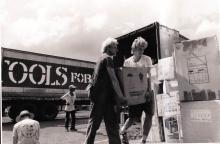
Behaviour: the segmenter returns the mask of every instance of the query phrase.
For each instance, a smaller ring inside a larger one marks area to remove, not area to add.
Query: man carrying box
[[[119,103],[119,100],[123,102],[126,102],[126,100],[122,98],[124,97],[119,85],[119,83],[115,73],[114,65],[113,60],[113,56],[116,55],[117,51],[118,51],[117,46],[118,43],[116,39],[110,38],[108,38],[103,42],[101,51],[102,55],[99,59],[94,70],[93,78],[91,84],[88,89],[89,89],[89,96],[92,103],[92,109],[90,115],[89,122],[86,135],[86,139],[84,144],[94,144],[96,133],[96,132],[99,128],[102,120],[104,120],[107,133],[109,140],[109,144],[121,144],[121,142],[119,132],[119,126],[117,113],[115,109],[116,104],[118,107]]]
[[[122,139],[122,143],[125,144],[129,144],[126,133],[127,129],[136,121],[141,117],[143,111],[144,111],[146,116],[144,120],[143,129],[142,127],[143,133],[142,140],[142,144],[146,143],[146,140],[149,133],[150,129],[152,125],[152,119],[154,112],[154,102],[153,98],[149,97],[146,97],[146,101],[141,104],[140,104],[129,106],[129,117],[126,121],[124,125],[121,129]],[[150,57],[145,55],[143,55],[144,50],[147,48],[148,44],[142,37],[137,37],[132,44],[132,46],[131,53],[134,55],[127,59],[126,59],[124,63],[124,67],[130,67],[149,68],[147,73],[148,81],[148,85],[147,94],[145,95],[149,95],[151,92],[150,73],[150,67],[152,67],[152,61]]]

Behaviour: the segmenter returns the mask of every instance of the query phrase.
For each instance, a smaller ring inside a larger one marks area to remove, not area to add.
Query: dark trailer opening
[[[157,63],[159,59],[171,56],[173,51],[172,46],[175,42],[178,42],[182,40],[187,40],[187,38],[179,34],[179,32],[175,30],[159,24],[158,21],[147,26],[131,32],[120,37],[116,38],[118,40],[119,44],[118,46],[119,50],[114,60],[115,64],[116,67],[120,67],[124,65],[123,64],[124,60],[131,56],[131,47],[132,43],[136,38],[140,36],[144,38],[148,43],[148,47],[145,49],[144,54],[149,56],[152,58],[153,64]]]

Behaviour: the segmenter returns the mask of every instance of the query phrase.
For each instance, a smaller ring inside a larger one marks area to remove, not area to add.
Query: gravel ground
[[[76,128],[79,130],[76,132],[66,132],[64,126],[64,118],[65,116],[63,112],[61,112],[55,120],[51,121],[46,121],[40,122],[41,129],[40,132],[40,143],[43,144],[82,144],[85,139],[86,127],[87,129],[88,116],[89,112],[78,112],[76,115]],[[2,120],[3,121],[2,139],[3,144],[12,144],[12,131],[14,123],[12,123],[10,119],[7,117],[3,117]],[[97,140],[104,140],[106,139],[106,135],[103,134],[102,129],[100,129],[97,136]]]
[[[76,115],[77,120],[76,121],[76,128],[79,130],[76,132],[66,132],[64,128],[64,117],[65,117],[63,112],[61,112],[55,120],[51,121],[46,121],[40,122],[41,127],[40,136],[40,143],[43,144],[83,144],[85,137],[87,126],[89,112],[87,111],[81,111],[83,112],[78,112]],[[12,144],[12,131],[14,123],[12,123],[10,119],[7,117],[2,117],[3,122],[2,127],[3,131],[2,132],[2,140],[3,144]],[[129,129],[128,133],[130,144],[136,144],[140,143],[141,134],[140,133],[140,125],[138,124],[133,126]],[[96,144],[108,144],[107,135],[106,133],[104,124],[101,124],[101,126],[97,133],[96,138]]]

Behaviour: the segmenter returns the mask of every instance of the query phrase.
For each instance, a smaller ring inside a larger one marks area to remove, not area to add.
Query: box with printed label
[[[144,103],[146,100],[145,96],[148,86],[147,77],[147,73],[149,70],[149,68],[138,68],[124,67],[120,69],[119,68],[117,72],[119,79],[120,83],[122,87],[123,91],[128,103],[128,105],[134,105]]]
[[[187,102],[182,102],[181,105],[181,114],[182,126],[183,138],[183,142],[196,143],[208,143],[210,142],[215,143],[220,142],[220,100],[214,100],[212,101],[207,101]]]

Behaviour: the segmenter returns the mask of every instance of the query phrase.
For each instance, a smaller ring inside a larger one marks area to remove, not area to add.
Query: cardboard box
[[[138,104],[145,103],[146,99],[145,97],[146,91],[148,87],[147,76],[147,71],[149,71],[149,68],[138,68],[124,67],[120,69],[118,69],[117,75],[118,73],[119,80],[125,96],[128,102],[128,105],[134,105]]]
[[[169,57],[161,59],[158,62],[158,80],[171,80],[175,78],[174,63],[173,57]]]
[[[163,128],[165,139],[166,142],[170,143],[174,143],[181,142],[181,121],[179,101],[179,92],[177,91],[172,91],[168,93],[170,94],[160,94],[156,95],[157,99],[158,115],[163,117]]]
[[[166,116],[179,115],[180,113],[179,98],[179,92],[177,91],[173,91],[172,93],[171,91],[169,95],[164,94],[163,96],[162,94],[162,100],[163,106],[164,116]]]
[[[162,95],[164,94],[157,94],[156,97],[156,104],[158,116],[164,116],[164,111],[163,106]]]
[[[220,75],[219,50],[216,37],[210,37],[196,40],[184,41],[175,45],[175,57],[176,76],[178,80],[179,87],[180,93],[180,101],[202,101],[220,99],[219,90],[220,92],[219,82],[220,84]]]
[[[183,138],[183,142],[190,143],[219,143],[220,141],[220,100],[214,100],[212,101],[206,101],[186,102],[182,102],[181,105],[181,114],[182,126]]]
[[[175,116],[163,117],[164,132],[165,136],[165,141],[168,143],[176,143],[181,142],[181,130],[180,121],[181,123],[180,115],[173,115]]]
[[[173,91],[171,92],[169,93],[171,94],[160,94],[156,95],[157,105],[157,111],[159,116],[167,116],[180,115],[179,97],[179,92],[177,91]]]

